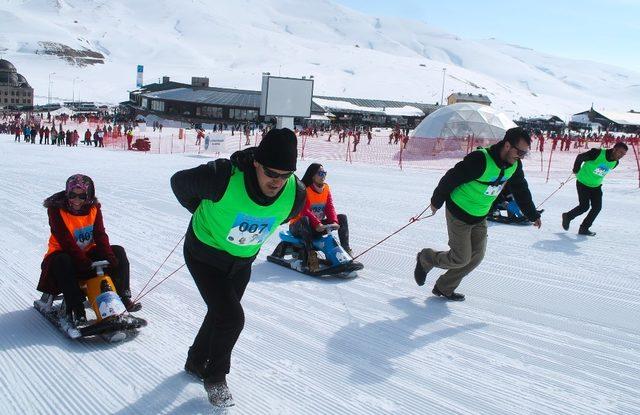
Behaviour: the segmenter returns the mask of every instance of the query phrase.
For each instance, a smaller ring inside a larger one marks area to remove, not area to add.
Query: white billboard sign
[[[313,79],[306,79],[275,77],[265,75],[263,78],[260,114],[264,116],[291,117],[299,117],[306,118],[310,117],[313,93]]]

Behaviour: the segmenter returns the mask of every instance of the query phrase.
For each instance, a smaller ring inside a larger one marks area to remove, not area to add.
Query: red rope
[[[147,282],[133,302],[137,302],[152,291],[185,266],[185,264],[183,264],[150,288],[145,293],[144,291],[162,267],[184,238],[183,236],[158,268]],[[430,205],[419,214],[409,219],[409,223],[403,226],[377,243],[372,246],[353,258],[354,260],[363,255],[393,236],[403,230],[410,225],[418,221],[434,216],[435,212],[423,217],[424,213],[432,206]]]
[[[371,250],[384,242],[393,236],[397,234],[406,228],[410,225],[416,222],[421,220],[426,219],[435,215],[435,212],[423,217],[421,216],[432,206],[430,205],[419,214],[409,219],[409,223],[403,226],[383,239],[356,256],[352,258],[354,260],[358,258]]]
[[[182,263],[182,265],[168,275],[156,284],[153,286],[138,298],[137,300],[141,299],[152,291],[160,285],[170,277],[176,273],[186,265]]]
[[[553,192],[537,206],[538,208],[541,206],[548,200],[556,193],[567,183],[574,178],[573,175],[573,173],[571,173],[567,179],[563,182],[561,182],[559,187]]]
[[[151,282],[160,270],[162,267],[180,244],[185,237],[186,236],[182,236],[182,237],[167,256],[164,260],[149,279],[145,285],[140,291],[133,301],[134,303],[138,301],[143,296],[142,293]]]

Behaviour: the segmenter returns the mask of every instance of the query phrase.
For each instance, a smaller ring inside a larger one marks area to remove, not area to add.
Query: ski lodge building
[[[573,115],[570,124],[574,126],[585,128],[599,128],[603,131],[635,133],[640,133],[640,112],[631,111],[627,112],[597,111],[592,108],[590,109]]]
[[[194,123],[230,123],[261,122],[265,120],[260,115],[261,91],[213,87],[209,86],[209,79],[204,77],[193,77],[191,84],[176,82],[165,76],[160,83],[149,84],[130,92],[128,101],[120,103],[121,110],[143,116],[154,115],[161,119],[170,119],[178,121]],[[425,117],[437,109],[438,105],[412,102],[323,96],[314,96],[312,100],[311,117],[304,120],[296,119],[297,124],[328,124],[333,123],[353,125],[392,126],[398,125],[412,127],[416,125]]]

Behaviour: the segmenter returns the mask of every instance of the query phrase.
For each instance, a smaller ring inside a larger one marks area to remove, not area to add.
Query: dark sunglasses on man
[[[511,148],[515,149],[517,153],[518,157],[524,157],[528,154],[529,150],[522,150],[518,148],[514,145],[512,145]]]
[[[263,165],[262,164],[262,168],[265,175],[270,178],[277,179],[287,180],[293,173],[293,172],[282,173],[282,174],[276,172]]]
[[[327,172],[323,170],[319,170],[316,174],[318,175],[318,177],[322,178],[326,177],[327,173]]]

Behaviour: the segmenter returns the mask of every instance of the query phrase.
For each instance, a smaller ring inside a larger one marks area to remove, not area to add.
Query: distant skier
[[[446,202],[446,217],[450,251],[437,251],[428,248],[418,252],[414,275],[415,282],[421,287],[425,282],[427,273],[434,267],[448,270],[436,282],[432,290],[433,294],[454,301],[461,301],[465,298],[463,294],[454,292],[463,278],[479,265],[484,257],[487,240],[487,227],[486,218],[494,201],[508,180],[515,198],[527,217],[540,229],[541,225],[540,215],[536,210],[523,171],[521,159],[528,153],[531,142],[529,134],[521,128],[517,127],[507,131],[503,140],[494,145],[471,152],[444,175],[433,193],[431,200],[431,209],[434,214]]]
[[[109,273],[127,310],[138,311],[142,305],[132,302],[129,284],[129,264],[124,248],[110,243],[104,227],[100,204],[95,196],[94,182],[87,176],[79,174],[67,178],[65,190],[56,193],[44,200],[44,205],[47,209],[51,231],[47,252],[41,266],[41,274],[37,289],[42,292],[54,295],[63,292],[67,318],[71,325],[86,321],[86,317],[83,303],[85,295],[80,289],[79,280],[90,278],[96,275],[91,268],[92,261],[106,260],[110,263]]]
[[[598,149],[594,148],[577,156],[574,163],[573,172],[576,176],[576,184],[579,202],[580,204],[568,212],[562,213],[562,226],[564,230],[569,230],[570,223],[573,219],[591,209],[581,224],[578,232],[580,235],[593,236],[597,234],[591,231],[590,228],[600,211],[602,206],[602,185],[604,178],[610,171],[618,166],[619,162],[626,154],[628,150],[628,146],[621,142],[617,142],[612,149],[608,149],[602,148]]]
[[[240,302],[251,275],[251,265],[264,242],[280,225],[298,214],[304,205],[306,194],[305,187],[295,176],[297,153],[297,138],[291,130],[285,128],[269,130],[259,146],[233,153],[230,159],[219,159],[191,169],[177,172],[171,179],[172,190],[180,203],[193,214],[187,230],[184,246],[185,262],[209,310],[189,351],[185,367],[186,371],[204,380],[204,386],[211,404],[218,407],[233,406],[233,399],[226,383],[232,350],[244,326],[244,313]]]

